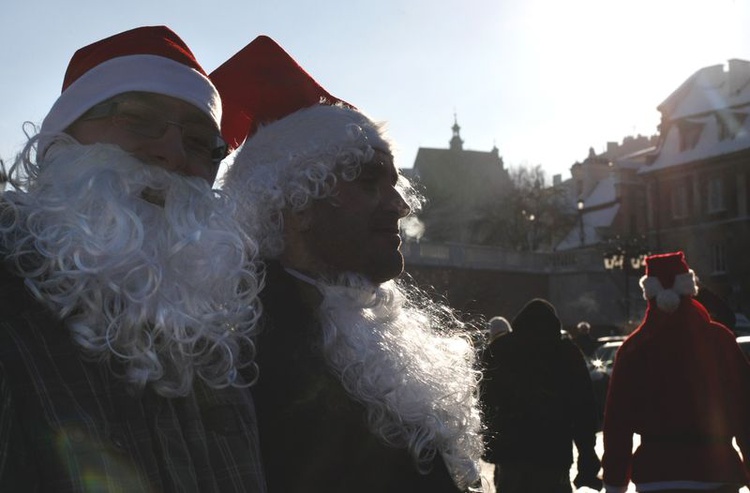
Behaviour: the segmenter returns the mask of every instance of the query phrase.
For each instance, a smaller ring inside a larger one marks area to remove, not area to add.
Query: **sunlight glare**
[[[729,58],[738,57],[740,26],[735,10],[743,7],[733,0],[704,0],[689,2],[682,0],[637,0],[627,1],[573,0],[566,2],[539,1],[530,3],[526,12],[529,41],[534,44],[533,50],[543,59],[545,80],[552,82],[550,90],[551,108],[570,116],[569,132],[592,134],[593,139],[602,134],[602,140],[640,133],[650,135],[655,133],[659,118],[656,107],[694,73],[703,67],[726,63]]]

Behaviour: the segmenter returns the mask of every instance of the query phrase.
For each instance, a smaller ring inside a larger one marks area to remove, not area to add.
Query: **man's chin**
[[[397,250],[390,258],[384,259],[380,262],[375,262],[368,268],[368,272],[364,273],[372,282],[379,284],[384,283],[397,277],[404,271],[404,260],[402,254]]]

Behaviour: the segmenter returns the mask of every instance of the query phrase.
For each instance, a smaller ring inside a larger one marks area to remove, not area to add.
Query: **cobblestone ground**
[[[503,493],[495,491],[493,480],[494,466],[486,463],[482,463],[482,472],[484,489],[484,493]],[[601,432],[597,434],[596,451],[601,459],[603,452],[603,437]],[[589,488],[583,488],[576,490],[576,493],[592,493],[596,491]],[[571,483],[576,473],[575,467],[571,467]],[[629,493],[635,493],[635,489],[631,482],[631,484],[627,491]],[[636,434],[634,438],[634,447],[639,444],[639,438]],[[740,490],[740,493],[750,493],[750,489],[745,487]],[[574,447],[573,451],[574,455],[574,463],[575,465],[576,451]]]

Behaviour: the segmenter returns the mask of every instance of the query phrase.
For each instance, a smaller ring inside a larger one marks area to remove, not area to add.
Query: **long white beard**
[[[467,337],[442,325],[449,310],[425,299],[409,301],[404,294],[408,291],[391,281],[376,287],[365,280],[351,277],[342,285],[318,285],[324,295],[320,310],[326,358],[329,364],[340,377],[347,393],[366,406],[370,430],[391,445],[408,449],[420,467],[428,467],[437,452],[441,454],[457,485],[464,489],[480,479],[479,462],[483,452],[481,415],[477,401],[479,374],[475,368],[475,351]]]
[[[190,390],[195,373],[213,387],[234,385],[239,367],[252,364],[252,343],[249,358],[245,353],[260,310],[257,296],[261,283],[255,259],[257,248],[233,219],[233,203],[201,179],[186,177],[143,163],[112,145],[83,146],[69,143],[53,146],[29,191],[5,193],[0,233],[9,260],[34,294],[65,321],[75,340],[93,358],[123,362],[126,380],[141,389],[150,382],[158,393],[167,396],[185,395]],[[147,189],[164,195],[164,206],[155,205],[141,198]]]

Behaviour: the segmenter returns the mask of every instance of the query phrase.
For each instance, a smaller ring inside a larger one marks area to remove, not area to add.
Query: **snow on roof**
[[[614,176],[610,174],[607,178],[600,180],[588,196],[584,198],[584,208],[577,222],[561,242],[557,245],[556,250],[561,251],[588,245],[600,243],[602,239],[597,232],[600,228],[606,228],[611,226],[620,208],[620,204],[616,200],[614,181]],[[581,241],[581,229],[583,229],[583,241]]]
[[[599,181],[589,195],[584,198],[584,210],[604,204],[612,202],[615,200],[614,176],[611,173],[609,176]]]
[[[726,66],[722,64],[702,68],[695,73],[657,107],[668,120],[673,121],[679,119],[704,113],[708,113],[721,109],[750,103],[750,62],[737,59],[730,59]]]
[[[750,61],[731,59],[726,66],[716,65],[703,68],[690,77],[659,106],[664,121],[661,147],[653,163],[639,170],[638,174],[645,174],[666,168],[727,154],[750,148],[750,116],[735,119],[733,115],[750,114]],[[696,125],[701,132],[693,146],[686,145],[686,140],[691,140],[687,132],[696,131]],[[726,122],[724,126],[741,125],[732,137],[727,135],[720,122]],[[680,131],[687,133],[681,136]]]
[[[577,223],[568,233],[562,241],[557,245],[556,250],[559,251],[567,250],[584,246],[601,243],[602,239],[598,235],[597,228],[610,226],[620,209],[620,203],[614,203],[609,206],[590,211],[584,211],[580,218],[583,224],[583,242],[581,242],[581,223]]]
[[[645,174],[666,168],[728,154],[750,148],[750,115],[746,118],[734,138],[719,139],[720,130],[716,115],[706,115],[701,117],[691,118],[691,122],[700,123],[704,125],[699,139],[695,146],[689,149],[680,150],[681,145],[679,132],[679,128],[675,125],[670,128],[663,142],[662,147],[653,163],[640,169],[638,174]],[[746,108],[745,112],[750,113],[750,108]]]

